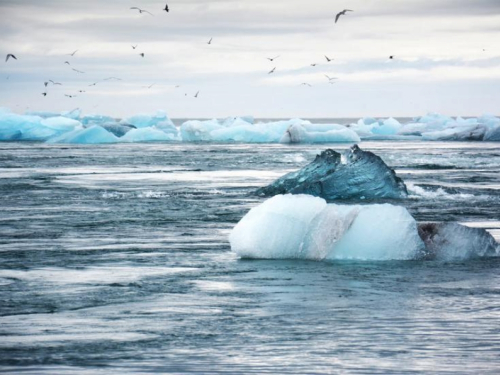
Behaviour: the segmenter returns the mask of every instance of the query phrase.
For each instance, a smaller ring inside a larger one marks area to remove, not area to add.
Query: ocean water
[[[121,144],[106,146],[70,146],[35,143],[0,143],[0,372],[20,374],[108,374],[112,373],[287,374],[339,373],[354,374],[498,374],[500,367],[500,258],[448,262],[428,261],[343,262],[267,261],[240,260],[230,250],[227,237],[232,227],[262,199],[251,195],[253,190],[313,160],[316,154],[328,147],[342,151],[349,145]],[[363,142],[361,147],[379,154],[408,184],[411,198],[402,202],[419,221],[456,221],[487,229],[500,241],[500,147],[494,143]]]

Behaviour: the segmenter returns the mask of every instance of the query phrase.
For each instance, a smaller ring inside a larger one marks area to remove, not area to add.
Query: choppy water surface
[[[498,373],[500,366],[500,259],[491,259],[456,262],[349,262],[241,261],[230,251],[226,236],[246,212],[262,200],[248,193],[289,171],[307,164],[326,146],[153,144],[134,144],[106,146],[53,146],[41,144],[5,143],[0,145],[0,372],[42,374],[164,372],[189,373],[413,373]],[[497,143],[431,143],[379,142],[361,144],[362,148],[376,152],[407,182],[412,196],[404,203],[419,221],[458,221],[489,230],[500,239],[500,150]],[[334,145],[335,150],[345,149],[347,145]]]

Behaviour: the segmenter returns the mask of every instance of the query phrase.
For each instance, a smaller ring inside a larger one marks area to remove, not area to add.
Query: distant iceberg
[[[481,229],[471,229],[455,223],[419,225],[405,208],[388,204],[360,205],[342,205],[328,204],[324,199],[307,195],[278,195],[250,210],[233,229],[229,236],[230,248],[242,258],[263,259],[298,259],[322,261],[343,260],[416,260],[421,259],[460,260],[479,257],[500,256],[499,246],[490,234]]]
[[[43,141],[52,142],[66,138],[61,135],[75,131],[77,122],[83,128],[99,126],[119,139],[115,142],[203,142],[226,143],[232,142],[243,143],[282,143],[286,144],[305,143],[357,143],[364,140],[413,140],[436,141],[487,141],[496,142],[500,141],[500,119],[491,115],[486,115],[476,118],[465,119],[460,117],[453,118],[436,114],[430,114],[416,118],[406,123],[402,123],[395,118],[379,119],[367,117],[351,124],[330,124],[312,123],[306,120],[296,119],[262,122],[256,122],[252,116],[232,117],[202,121],[190,120],[177,127],[165,112],[161,110],[153,114],[139,114],[122,119],[118,119],[102,114],[94,114],[82,115],[81,110],[77,108],[71,111],[60,112],[40,111],[27,112],[23,115],[15,114],[5,108],[0,108],[0,141]],[[110,136],[101,132],[105,138],[100,141],[92,138],[92,143],[110,143]],[[149,131],[135,132],[125,137],[132,129],[149,129]],[[63,119],[75,121],[65,123]],[[166,137],[157,131],[165,133]]]

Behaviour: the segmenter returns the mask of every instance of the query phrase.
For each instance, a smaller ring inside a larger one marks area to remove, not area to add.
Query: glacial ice
[[[419,234],[427,248],[427,252],[426,257],[431,259],[446,260],[460,260],[478,257],[495,256],[500,256],[500,247],[492,235],[485,230],[480,228],[470,228],[451,221],[450,223],[421,223],[418,227]]]
[[[360,205],[344,205],[328,204],[321,198],[304,195],[277,195],[250,210],[233,229],[229,236],[230,248],[242,258],[265,259],[281,259],[328,260],[421,260],[426,259],[449,260],[461,260],[478,257],[500,256],[500,248],[491,235],[482,229],[469,228],[456,223],[418,224],[405,208],[388,204]]]
[[[298,171],[287,174],[266,187],[261,188],[256,191],[256,195],[269,196],[288,193],[297,194],[308,194],[321,197],[328,200],[357,198],[358,199],[367,199],[384,198],[399,199],[407,196],[407,190],[403,181],[396,176],[395,172],[384,163],[382,159],[373,153],[364,151],[355,145],[342,155],[330,149],[323,152],[311,163]]]
[[[78,121],[63,117],[52,117],[44,119],[40,117],[36,116],[17,115],[12,113],[5,112],[0,114],[0,140],[7,141],[44,141],[56,136],[72,131],[77,127],[82,125]]]
[[[241,258],[272,259],[298,259],[321,260],[349,259],[366,260],[388,260],[392,259],[405,260],[419,258],[424,251],[424,244],[418,234],[416,222],[405,208],[387,204],[363,206],[347,206],[328,204],[323,199],[306,195],[278,195],[253,208],[235,227],[229,237],[231,247]]]
[[[487,141],[496,142],[500,141],[500,119],[492,115],[485,115],[475,118],[452,117],[435,114],[430,114],[416,118],[406,123],[401,123],[394,118],[378,119],[367,117],[346,125],[313,123],[309,121],[298,119],[264,122],[256,122],[252,116],[230,117],[221,120],[187,121],[178,128],[168,116],[166,112],[161,110],[154,114],[140,114],[119,120],[107,115],[97,114],[82,115],[81,110],[77,108],[71,111],[56,112],[44,111],[30,111],[20,116],[3,107],[0,111],[0,141],[45,141],[75,130],[72,126],[54,128],[43,124],[42,120],[62,118],[78,121],[87,129],[97,124],[120,139],[132,129],[155,129],[167,133],[169,141],[198,142],[286,143],[335,143],[339,142],[356,143],[362,140],[413,140],[436,141]],[[156,133],[158,141],[165,139],[162,134]],[[101,141],[108,142],[109,138]]]

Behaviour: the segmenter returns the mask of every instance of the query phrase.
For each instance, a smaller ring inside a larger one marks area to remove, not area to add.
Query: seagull
[[[140,53],[140,56],[144,58],[145,56],[145,54],[144,53]]]
[[[272,62],[276,59],[280,57],[280,55],[277,56],[273,58],[267,58],[268,60]]]
[[[394,56],[392,55],[388,58],[392,60],[394,59]]]
[[[275,67],[267,74],[271,74],[275,72],[276,67]]]
[[[316,63],[311,64],[312,67],[314,67],[318,64]]]
[[[79,90],[80,93],[85,93],[87,91],[83,90]]]
[[[353,12],[353,10],[345,9],[344,10],[337,14],[336,17],[335,22],[336,24],[340,17],[340,16],[345,15],[346,15],[346,12]]]
[[[63,85],[61,83],[55,82],[52,80],[50,80],[48,81],[54,85]]]
[[[46,88],[49,82],[44,82],[44,85]]]
[[[313,86],[308,83],[302,83],[301,85],[312,87]]]
[[[72,68],[72,70],[80,74],[84,74],[85,72]]]
[[[148,89],[152,88],[155,84],[155,83],[148,86],[143,86],[143,88],[148,88]]]
[[[99,82],[100,81],[93,83],[89,85],[89,87],[94,86],[96,86]]]
[[[327,61],[328,62],[330,62],[334,59],[331,59],[327,56],[325,54],[325,57]]]
[[[145,13],[147,13],[151,15],[152,17],[153,15],[153,14],[146,10],[141,9],[137,7],[131,7],[130,9],[134,10],[138,10],[140,14]]]
[[[330,81],[338,79],[337,77],[330,77],[327,75],[324,76]]]
[[[121,81],[122,79],[115,77],[107,77],[109,78],[105,78],[104,81],[112,80],[116,80]]]
[[[47,96],[47,92],[45,92],[40,95],[43,95],[44,97]]]
[[[132,46],[134,45],[130,46],[135,50],[138,46],[139,45]]]
[[[69,61],[65,61],[64,64],[70,65]]]
[[[210,45],[212,42],[213,38],[212,38],[208,41],[207,45],[208,43]]]
[[[199,92],[199,90],[194,96],[194,98],[198,98]]]
[[[6,62],[10,59],[8,58],[12,58],[16,60],[17,60],[16,56],[15,56],[12,54],[7,54],[5,62],[6,60]]]
[[[65,96],[70,98],[77,97],[75,95],[71,95],[65,94]]]
[[[72,53],[67,55],[71,56],[73,56],[79,51],[77,50],[76,50]]]
[[[167,12],[169,12],[169,9],[168,4],[166,4],[164,9],[163,10]]]

